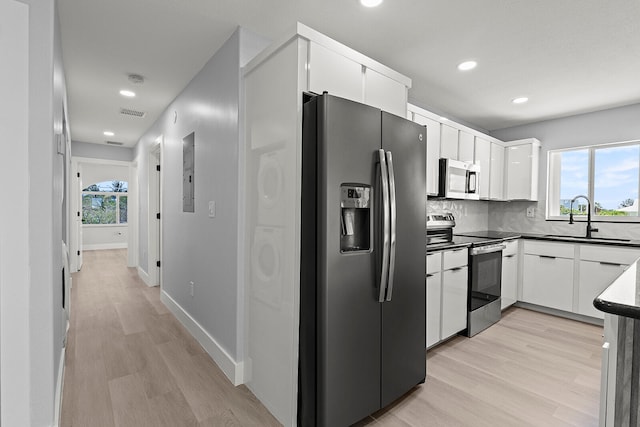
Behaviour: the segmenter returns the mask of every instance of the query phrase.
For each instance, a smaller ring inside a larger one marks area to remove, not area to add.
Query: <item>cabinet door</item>
[[[490,151],[491,153],[489,179],[489,198],[492,200],[504,200],[504,158],[505,148],[497,143],[491,143]]]
[[[531,147],[526,145],[519,145],[506,148],[507,164],[506,195],[507,200],[522,200],[530,199],[531,195],[531,161],[530,157]]]
[[[573,271],[574,259],[560,258],[544,255],[524,254],[524,260],[523,283],[523,301],[534,304],[566,311],[571,312],[573,309]]]
[[[407,87],[403,84],[398,82],[375,71],[370,69],[366,69],[365,76],[364,103],[402,117],[406,117],[407,105]]]
[[[427,310],[426,321],[426,347],[432,346],[440,341],[440,330],[441,308],[441,280],[442,276],[440,272],[432,274],[428,274],[426,280],[426,306]]]
[[[467,132],[463,131],[459,131],[458,140],[458,160],[472,163],[474,160],[474,148],[475,150],[474,141],[474,136]]]
[[[596,309],[593,305],[593,300],[609,286],[623,271],[627,265],[607,262],[580,261],[580,278],[578,290],[578,313],[589,316],[604,319],[604,313]]]
[[[427,193],[429,195],[438,195],[439,164],[441,131],[440,130],[440,123],[436,121],[420,115],[414,112],[413,120],[418,123],[427,127],[426,155],[427,175],[426,181]]]
[[[362,85],[363,79],[362,65],[348,58],[338,54],[314,42],[310,42],[309,65],[309,90],[316,93],[321,94],[326,91],[333,95],[360,102],[364,102]]]
[[[465,329],[467,321],[467,292],[468,286],[467,267],[462,267],[449,270],[443,272],[442,287],[442,301],[441,338],[445,339]]]
[[[450,126],[441,123],[440,156],[443,158],[458,159],[458,130]]]
[[[517,285],[518,275],[517,254],[510,254],[508,255],[504,255],[502,259],[501,296],[501,308],[503,309],[514,304],[517,300]]]
[[[475,146],[474,163],[480,166],[479,183],[479,195],[481,199],[489,199],[490,183],[490,170],[491,148],[491,143],[487,140],[477,137],[475,139]]]

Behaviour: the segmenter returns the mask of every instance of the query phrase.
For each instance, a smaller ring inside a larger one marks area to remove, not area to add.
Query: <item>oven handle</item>
[[[499,252],[505,249],[506,245],[502,243],[498,244],[487,245],[478,247],[477,247],[470,249],[469,254],[471,256],[490,253]]]

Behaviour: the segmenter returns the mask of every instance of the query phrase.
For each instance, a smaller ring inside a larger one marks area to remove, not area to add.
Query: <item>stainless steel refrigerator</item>
[[[303,110],[300,337],[298,424],[302,426],[347,426],[386,406],[426,379],[426,303],[425,298],[426,252],[426,127],[366,105],[325,94],[306,101]]]

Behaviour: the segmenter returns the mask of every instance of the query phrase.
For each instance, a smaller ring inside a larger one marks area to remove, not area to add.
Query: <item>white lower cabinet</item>
[[[443,272],[442,289],[442,299],[441,338],[444,340],[466,328],[467,314],[467,303],[468,273],[467,266],[452,269]]]
[[[430,347],[466,329],[467,315],[468,271],[467,269],[468,253],[466,248],[427,253],[426,302],[427,313],[426,320],[427,337],[426,342],[426,347]]]
[[[502,265],[501,290],[501,310],[512,305],[517,302],[518,267],[517,246],[517,242],[509,242],[516,245],[516,253],[507,253],[507,249],[503,252]]]
[[[534,304],[571,312],[573,308],[573,259],[559,258],[546,255],[538,255],[524,254],[524,261],[523,292],[523,301]]]
[[[524,241],[524,254],[522,296],[524,302],[571,312],[573,308],[574,270],[574,244],[540,242],[536,241]]]
[[[430,347],[440,341],[440,328],[441,306],[441,298],[442,294],[441,281],[442,276],[440,271],[432,274],[428,274],[426,280],[426,292],[427,322],[426,347]]]
[[[593,305],[593,300],[609,286],[622,272],[628,266],[624,264],[605,262],[587,261],[581,260],[579,269],[580,273],[580,277],[578,299],[578,313],[581,314],[602,319],[604,318],[604,313],[596,309]]]
[[[632,263],[640,256],[640,251],[636,249],[611,246],[593,245],[580,245],[578,294],[577,309],[578,313],[581,314],[602,319],[604,318],[604,313],[598,310],[593,307],[593,300],[601,293]]]

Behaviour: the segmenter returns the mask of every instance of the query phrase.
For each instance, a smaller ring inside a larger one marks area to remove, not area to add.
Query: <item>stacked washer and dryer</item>
[[[259,166],[257,174],[257,192],[258,216],[253,238],[251,262],[253,296],[274,308],[279,309],[282,303],[282,273],[283,269],[284,229],[286,219],[285,198],[285,151],[276,144],[268,145],[259,145],[252,148],[261,152],[259,156]]]

